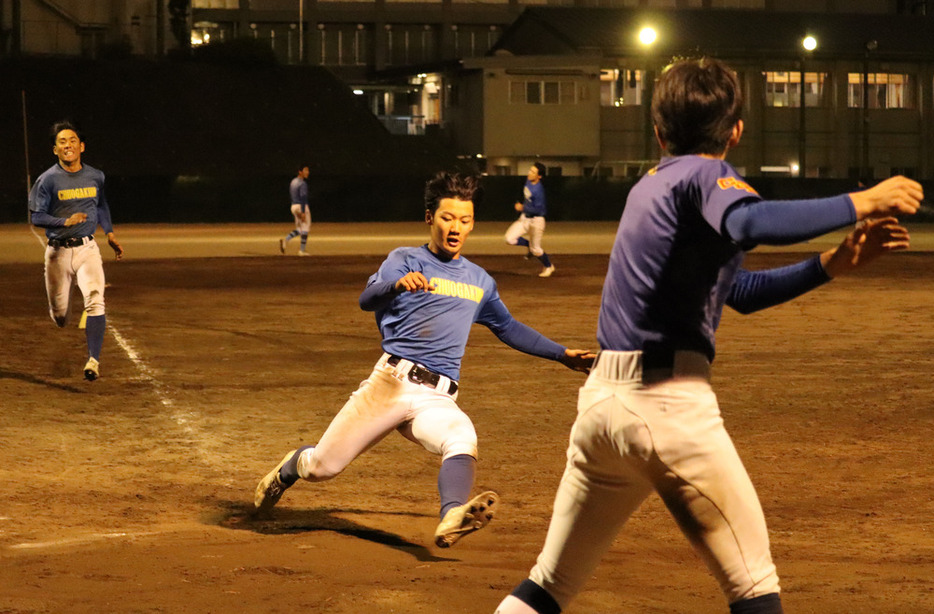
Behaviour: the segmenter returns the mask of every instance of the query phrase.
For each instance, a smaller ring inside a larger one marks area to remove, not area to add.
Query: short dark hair
[[[544,177],[547,171],[547,167],[542,163],[536,161],[533,165],[537,170],[540,177]]]
[[[432,213],[436,211],[442,199],[447,198],[454,198],[464,201],[474,201],[480,190],[480,176],[472,173],[460,173],[444,171],[439,171],[425,184],[424,201],[426,210]]]
[[[70,130],[75,132],[80,142],[84,142],[84,137],[83,133],[74,123],[69,120],[61,120],[54,123],[53,124],[50,130],[50,140],[54,146],[56,143],[57,135],[64,130]]]
[[[743,96],[739,81],[734,71],[722,61],[712,58],[698,58],[678,61],[666,67],[656,85],[652,101],[652,117],[660,138],[671,155],[701,154],[720,155],[726,148],[734,127],[741,118]]]

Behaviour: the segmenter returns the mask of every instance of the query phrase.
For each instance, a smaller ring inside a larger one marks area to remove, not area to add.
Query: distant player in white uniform
[[[653,491],[657,492],[687,538],[718,581],[732,614],[781,614],[778,574],[772,561],[764,516],[753,485],[726,431],[709,378],[715,335],[724,303],[745,314],[789,300],[888,251],[908,248],[908,234],[890,215],[915,213],[923,196],[920,184],[898,176],[862,192],[812,200],[764,201],[723,158],[739,141],[743,130],[741,89],[734,71],[719,61],[707,59],[676,62],[660,76],[651,106],[659,144],[668,155],[632,188],[623,211],[603,290],[597,333],[601,351],[579,396],[578,415],[570,435],[566,468],[557,492],[545,544],[529,576],[499,605],[498,614],[559,614],[579,592],[627,519]],[[809,239],[865,219],[838,248],[791,266],[750,273],[740,268],[745,252],[758,244],[791,244]]]
[[[302,166],[299,170],[297,176],[291,180],[289,189],[291,202],[290,210],[293,215],[296,228],[285,237],[279,240],[280,253],[285,253],[288,241],[297,236],[301,237],[298,256],[308,256],[306,249],[307,240],[311,224],[311,216],[308,193],[307,178],[310,172],[308,166]]]
[[[538,277],[548,278],[553,274],[555,269],[548,255],[542,247],[542,240],[546,224],[547,206],[545,191],[541,181],[547,171],[544,164],[536,162],[529,168],[526,181],[523,188],[523,201],[515,203],[514,207],[520,214],[519,218],[506,230],[505,239],[508,244],[521,246],[527,248],[528,252],[527,258],[534,257],[540,261],[543,267]]]
[[[29,194],[30,221],[34,225],[45,229],[48,243],[45,253],[45,281],[51,318],[61,328],[69,321],[72,289],[76,283],[84,298],[84,308],[87,314],[86,333],[88,356],[84,369],[84,377],[91,382],[100,375],[100,358],[106,326],[104,297],[105,281],[101,254],[93,236],[98,225],[103,229],[118,261],[123,257],[123,249],[114,236],[109,208],[105,194],[105,175],[100,171],[82,163],[81,157],[85,149],[85,142],[75,126],[64,121],[53,125],[51,133],[54,154],[59,162],[39,176]]]
[[[479,180],[477,176],[440,173],[425,185],[425,218],[430,230],[429,243],[419,247],[403,247],[392,251],[376,273],[371,276],[359,300],[361,309],[375,312],[384,350],[371,373],[331,422],[317,444],[290,451],[256,488],[254,504],[260,511],[272,508],[285,490],[301,478],[312,482],[333,479],[359,455],[394,430],[442,459],[437,481],[440,498],[440,521],[434,536],[437,547],[450,547],[463,536],[484,527],[492,517],[499,497],[491,490],[471,498],[477,455],[477,437],[471,420],[457,405],[460,365],[472,325],[476,322],[484,325],[509,346],[532,355],[560,362],[574,370],[587,371],[594,355],[582,350],[569,350],[514,319],[499,296],[495,281],[487,272],[461,255],[466,239],[474,227],[474,196]]]

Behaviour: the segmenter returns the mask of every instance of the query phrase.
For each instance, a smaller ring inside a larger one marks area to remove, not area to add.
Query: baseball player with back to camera
[[[536,162],[530,167],[523,189],[523,202],[515,202],[514,209],[520,213],[519,218],[506,230],[505,239],[508,244],[522,246],[528,249],[527,258],[534,256],[544,265],[538,277],[549,278],[556,270],[541,245],[541,241],[545,230],[547,209],[544,187],[542,181],[547,168],[541,163]],[[529,235],[527,240],[524,235]]]
[[[499,605],[498,614],[558,614],[579,592],[624,523],[654,489],[717,580],[733,614],[776,614],[782,612],[778,577],[771,557],[765,519],[753,486],[726,430],[709,380],[715,334],[724,302],[744,314],[789,300],[888,251],[908,248],[908,234],[891,215],[915,213],[923,196],[919,183],[897,176],[864,191],[827,198],[783,202],[763,200],[724,159],[743,133],[741,90],[735,73],[719,60],[705,59],[676,62],[661,75],[653,96],[652,111],[658,141],[667,156],[632,188],[623,211],[602,293],[597,335],[601,351],[579,396],[578,415],[571,432],[564,475],[560,481],[544,546],[529,576]],[[740,269],[744,253],[758,244],[791,244],[809,239],[865,219],[837,248],[790,266],[755,272]]]
[[[285,254],[288,241],[297,236],[301,236],[298,256],[308,256],[306,245],[311,223],[311,217],[307,181],[310,171],[308,165],[304,165],[299,168],[297,176],[291,180],[289,188],[291,203],[290,210],[293,215],[296,228],[285,237],[279,240],[280,253]]]
[[[374,311],[382,339],[383,353],[370,374],[339,411],[315,446],[304,446],[289,452],[257,485],[254,503],[259,510],[272,509],[283,493],[300,478],[314,482],[334,478],[358,456],[394,430],[442,459],[436,485],[440,496],[440,521],[433,537],[437,546],[444,548],[455,544],[460,538],[487,525],[495,512],[499,496],[490,490],[471,498],[477,457],[477,436],[472,422],[457,404],[460,365],[473,322],[485,325],[504,343],[522,352],[559,362],[572,369],[586,372],[595,357],[591,352],[567,349],[513,318],[500,297],[494,279],[484,270],[460,254],[474,225],[474,197],[480,184],[478,176],[440,172],[425,187],[425,220],[429,227],[429,242],[419,247],[404,247],[393,250],[368,282],[358,301],[363,310]]]
[[[105,193],[105,176],[101,171],[82,163],[81,157],[86,145],[78,129],[68,121],[53,124],[51,132],[52,151],[59,161],[39,176],[29,194],[30,221],[34,225],[45,229],[48,243],[45,253],[45,281],[51,318],[61,328],[69,321],[72,289],[76,283],[82,294],[87,315],[86,334],[88,357],[84,369],[84,377],[90,381],[98,379],[100,371],[100,358],[106,326],[104,297],[105,281],[101,254],[94,237],[96,226],[101,225],[118,261],[123,257],[123,249],[115,237]]]

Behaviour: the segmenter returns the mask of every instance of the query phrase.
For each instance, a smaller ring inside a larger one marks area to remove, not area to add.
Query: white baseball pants
[[[533,218],[526,217],[524,213],[507,229],[505,236],[506,242],[511,245],[516,245],[519,238],[528,234],[529,249],[533,256],[538,257],[542,256],[544,253],[541,243],[546,224],[546,219],[542,216],[537,216]]]
[[[380,441],[394,430],[433,453],[442,456],[442,460],[462,453],[477,458],[477,436],[471,420],[457,405],[455,396],[408,380],[406,375],[412,364],[404,360],[395,366],[387,364],[389,354],[384,354],[370,375],[351,396],[330,424],[314,448],[305,450],[298,459],[298,473],[304,480],[323,481],[333,478],[341,472],[359,455]],[[443,377],[439,389],[445,389],[450,381]]]
[[[304,216],[301,210],[302,204],[292,204],[290,210],[293,215],[296,227],[297,230],[302,234],[309,234],[311,223],[311,214],[310,207],[306,205]]]
[[[102,259],[97,242],[90,239],[87,243],[76,247],[65,247],[55,248],[48,245],[45,252],[45,281],[51,318],[60,327],[66,326],[70,316],[71,292],[76,283],[81,292],[84,300],[84,308],[90,317],[104,315],[104,296],[105,280]]]
[[[780,592],[778,578],[771,558],[765,520],[756,492],[726,430],[714,394],[707,380],[700,377],[679,377],[651,385],[642,385],[641,352],[603,352],[579,394],[578,416],[571,432],[566,469],[559,486],[545,543],[529,578],[546,590],[563,609],[582,588],[624,523],[654,489],[658,493],[687,538],[709,567],[729,602]],[[497,610],[498,614],[518,614],[532,611],[516,597],[507,597]]]

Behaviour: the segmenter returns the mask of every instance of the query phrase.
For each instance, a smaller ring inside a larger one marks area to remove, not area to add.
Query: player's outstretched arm
[[[589,373],[596,358],[596,353],[589,350],[575,349],[566,349],[564,357],[558,361],[564,365],[573,370],[586,373]]]
[[[117,241],[113,232],[111,232],[106,234],[108,241],[108,243],[113,250],[114,251],[116,260],[121,260],[124,254],[124,250],[118,241]]]
[[[858,220],[904,214],[912,215],[917,211],[924,196],[922,186],[917,182],[902,176],[895,176],[881,182],[872,188],[848,194],[854,206]]]
[[[885,253],[906,250],[910,245],[910,237],[906,228],[902,227],[894,216],[869,220],[860,224],[844,238],[840,245],[821,254],[821,264],[828,276],[832,278],[847,274],[871,262]]]

